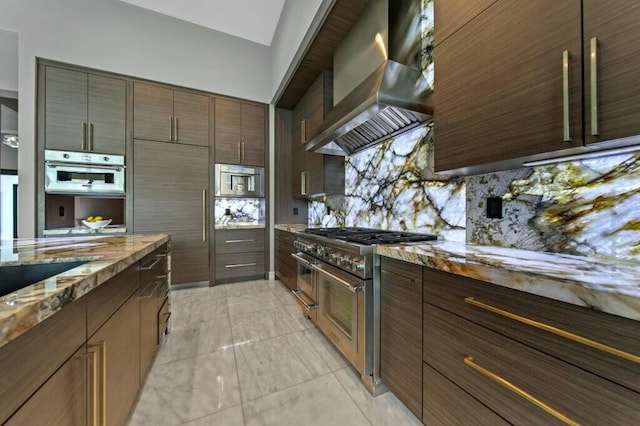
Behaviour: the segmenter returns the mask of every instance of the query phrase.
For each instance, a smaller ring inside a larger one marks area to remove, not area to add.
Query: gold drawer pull
[[[495,307],[476,300],[472,297],[466,297],[464,301],[472,305],[511,319],[551,333],[593,348],[630,361],[636,363],[640,364],[640,356],[635,355],[607,345],[584,337],[555,327],[550,325],[533,320]]]
[[[463,362],[470,367],[500,384],[514,393],[534,404],[549,414],[569,425],[574,426],[579,426],[581,425],[551,407],[512,383],[475,363],[472,356],[468,356],[464,358]]]

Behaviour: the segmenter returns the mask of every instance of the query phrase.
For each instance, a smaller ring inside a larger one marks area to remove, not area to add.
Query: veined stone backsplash
[[[432,149],[432,126],[417,128],[401,136],[347,158],[345,166],[345,197],[327,197],[323,200],[310,202],[309,223],[326,226],[355,226],[440,234],[447,240],[465,241],[465,185],[463,179],[454,179],[449,181],[435,180],[430,161]]]
[[[214,215],[215,223],[218,224],[222,223],[227,208],[230,212],[229,222],[258,222],[264,219],[264,199],[248,198],[216,198],[214,204]]]
[[[619,259],[640,259],[640,154],[627,154],[594,159],[467,177],[467,242],[579,255],[594,255]],[[499,196],[504,200],[504,219],[486,219],[486,196]]]

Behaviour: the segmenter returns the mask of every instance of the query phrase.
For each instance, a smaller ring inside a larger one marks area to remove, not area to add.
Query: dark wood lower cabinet
[[[297,263],[291,254],[296,252],[295,248],[293,244],[295,240],[295,235],[296,234],[280,230],[275,230],[275,277],[280,280],[291,290],[297,290]]]
[[[420,266],[385,258],[383,258],[381,264],[382,277],[381,284],[381,378],[388,387],[418,418],[422,418],[422,270]]]
[[[225,282],[238,281],[255,278],[264,277],[266,268],[265,249],[265,229],[224,229],[215,231],[215,278],[218,283]]]
[[[14,426],[37,425],[60,426],[79,426],[87,424],[87,368],[88,358],[83,347],[70,358],[9,420],[5,425]]]

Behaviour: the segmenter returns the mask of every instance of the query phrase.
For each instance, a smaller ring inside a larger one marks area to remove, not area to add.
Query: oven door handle
[[[364,285],[356,286],[353,285],[348,282],[347,281],[332,274],[321,267],[312,263],[311,268],[320,273],[339,283],[353,293],[356,293],[364,289]]]
[[[314,264],[300,256],[294,253],[292,253],[291,256],[299,262],[311,268],[313,268],[313,266]]]
[[[300,289],[296,289],[298,290],[291,290],[294,296],[298,299],[300,303],[304,305],[307,310],[311,310],[319,308],[317,304],[309,303],[308,303],[301,294],[304,294],[304,291]]]
[[[122,169],[127,167],[123,165],[116,165],[112,166],[108,165],[103,165],[80,163],[69,163],[48,161],[46,163],[48,167],[52,168],[61,167],[83,168],[88,169],[100,169],[120,171]]]

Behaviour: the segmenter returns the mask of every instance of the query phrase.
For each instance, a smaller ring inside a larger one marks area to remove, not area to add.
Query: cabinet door
[[[255,166],[264,166],[265,162],[266,118],[266,107],[247,103],[242,103],[241,107],[242,121],[242,141],[244,144],[242,156],[242,163]]]
[[[167,142],[172,141],[173,96],[173,90],[162,87],[149,85],[136,82],[134,86],[134,138],[141,139]]]
[[[303,185],[302,173],[305,172],[306,163],[305,160],[306,159],[304,145],[302,142],[302,133],[301,129],[304,112],[302,107],[299,105],[293,110],[292,137],[292,193],[293,197],[304,197],[307,192]]]
[[[9,426],[36,425],[64,426],[83,425],[87,424],[87,360],[84,346],[68,360],[5,424]]]
[[[468,22],[477,16],[489,6],[498,0],[458,0],[454,2],[447,0],[434,0],[434,20],[438,23],[434,27],[434,41],[436,45],[445,40]]]
[[[640,3],[632,0],[623,0],[614,2],[589,0],[583,0],[584,18],[585,98],[585,138],[587,143],[623,138],[640,134],[640,82],[638,78],[640,67],[638,60],[640,53],[640,28],[637,24],[640,20]],[[595,63],[597,71],[597,90],[593,93],[591,82],[592,70],[590,42],[593,37],[597,39]],[[597,120],[592,123],[592,107],[597,106]],[[596,102],[592,103],[592,94],[597,96]],[[592,126],[597,124],[597,130]]]
[[[140,382],[140,330],[138,325],[140,320],[140,308],[139,299],[133,295],[88,341],[89,351],[97,351],[98,372],[105,371],[104,375],[98,378],[100,385],[97,389],[104,389],[104,394],[98,393],[100,400],[97,408],[99,415],[106,419],[106,425],[124,425],[138,393]],[[101,407],[105,407],[105,412],[101,412]]]
[[[174,107],[175,127],[174,134],[175,142],[194,145],[209,146],[209,97],[180,91],[174,91]]]
[[[208,176],[208,148],[181,144],[159,144],[146,141],[134,140],[134,232],[139,233],[171,233],[172,266],[171,264],[172,283],[177,284],[209,280],[209,251],[207,239],[206,214],[203,210],[206,206],[206,199],[203,201],[203,192],[209,187]]]
[[[420,266],[398,261],[383,258],[381,268],[382,272],[381,291],[381,359],[380,370],[382,380],[390,389],[418,418],[422,418],[422,270]]]
[[[242,121],[242,107],[240,102],[222,98],[215,98],[214,104],[215,112],[215,133],[214,137],[215,149],[214,155],[216,163],[241,164],[241,144],[242,135],[241,131]]]
[[[100,153],[125,155],[126,119],[126,84],[125,80],[89,74],[88,79],[88,119],[90,132],[88,146],[89,151]]]
[[[147,283],[142,283],[140,290],[140,374],[140,383],[143,383],[146,373],[150,367],[158,344],[157,334],[158,322],[158,311],[157,300],[158,294],[156,290],[158,284],[155,280]]]
[[[72,151],[82,151],[86,150],[87,102],[87,92],[88,78],[87,74],[55,67],[46,66],[45,107],[45,148]]]
[[[561,1],[541,0],[533,2],[498,1],[434,49],[437,106],[435,112],[435,171],[453,170],[493,163],[582,145],[582,89],[581,0]],[[564,142],[563,109],[563,51],[569,51],[569,123],[571,142]]]

